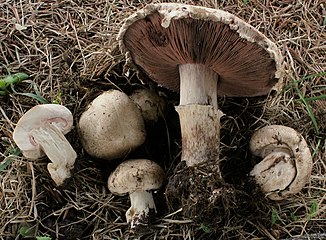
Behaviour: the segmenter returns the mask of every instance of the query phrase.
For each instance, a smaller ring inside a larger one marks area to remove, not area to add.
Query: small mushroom
[[[132,159],[124,162],[119,165],[114,172],[111,173],[108,180],[108,187],[111,192],[118,195],[123,195],[129,192],[131,207],[127,210],[126,215],[127,222],[130,223],[131,228],[134,229],[148,224],[149,221],[157,211],[151,191],[160,188],[164,181],[165,175],[161,167],[153,161],[145,159]]]
[[[130,152],[142,144],[145,140],[146,134],[144,122],[140,111],[136,104],[124,93],[117,90],[109,90],[96,97],[82,114],[79,120],[79,133],[82,144],[87,153],[95,157],[108,160],[116,159],[125,156]]]
[[[26,112],[19,120],[13,133],[13,139],[22,152],[25,157],[29,159],[37,159],[43,157],[45,154],[51,161],[47,167],[52,178],[58,186],[63,184],[64,180],[71,176],[70,172],[74,165],[77,154],[65,137],[64,134],[68,133],[72,128],[73,124],[73,117],[71,112],[64,106],[56,104],[44,104],[35,106]]]
[[[129,96],[139,107],[142,113],[143,119],[144,117],[145,122],[152,123],[153,123],[157,122],[159,118],[163,116],[166,106],[166,102],[155,92],[151,90],[147,89],[137,89]]]
[[[256,182],[260,186],[261,191],[265,193],[267,197],[273,200],[283,200],[301,191],[302,189],[309,180],[313,166],[312,157],[308,146],[302,135],[295,130],[289,127],[278,125],[272,125],[270,126],[265,126],[254,133],[250,141],[250,149],[253,155],[263,158],[263,160],[256,165],[255,165],[249,176],[253,176]]]

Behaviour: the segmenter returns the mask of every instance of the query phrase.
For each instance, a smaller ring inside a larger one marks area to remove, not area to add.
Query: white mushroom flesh
[[[48,169],[53,179],[58,186],[62,184],[64,180],[70,177],[70,171],[73,167],[77,154],[67,140],[64,135],[70,131],[73,125],[73,116],[69,109],[62,105],[54,104],[43,104],[41,105],[36,105],[25,113],[19,120],[13,133],[13,139],[26,158],[31,159],[37,159],[46,155],[52,161],[48,165]]]
[[[250,175],[255,177],[256,181],[261,187],[262,191],[266,193],[270,193],[278,191],[282,191],[286,189],[296,177],[296,168],[295,163],[289,153],[281,152],[276,152],[271,153],[264,158],[259,164],[255,165],[254,169],[250,173]]]
[[[62,185],[65,179],[70,178],[70,170],[73,168],[75,160],[77,156],[76,152],[74,150],[63,134],[58,128],[55,124],[47,123],[42,126],[42,127],[31,130],[30,135],[35,143],[39,145],[42,150],[52,162],[48,164],[48,170],[52,178],[57,185]]]

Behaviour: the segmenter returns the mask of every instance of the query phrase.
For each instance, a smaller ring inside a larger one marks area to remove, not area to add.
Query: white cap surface
[[[136,104],[124,93],[117,90],[110,90],[103,93],[93,100],[85,111],[81,116],[79,122],[79,132],[82,144],[87,153],[98,158],[109,160],[123,157],[139,146],[145,141],[146,135],[144,121],[140,111]]]
[[[120,194],[131,193],[137,191],[146,191],[160,188],[162,186],[164,179],[164,173],[162,168],[156,163],[150,160],[144,159],[134,159],[123,162],[119,165],[114,172],[112,172],[108,180],[108,187],[111,192],[116,194]]]

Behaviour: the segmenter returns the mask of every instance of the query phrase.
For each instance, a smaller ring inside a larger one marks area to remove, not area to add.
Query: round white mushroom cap
[[[256,165],[250,173],[251,176],[254,176],[257,183],[265,194],[266,192],[267,197],[273,200],[281,200],[286,198],[301,191],[310,178],[313,164],[312,157],[308,146],[302,135],[293,129],[289,127],[278,125],[271,125],[260,129],[254,133],[250,141],[250,149],[253,155],[254,155],[264,158],[261,162]]]
[[[146,135],[144,121],[140,111],[136,104],[124,93],[117,90],[109,90],[100,95],[92,101],[85,112],[81,116],[79,122],[79,132],[82,144],[87,153],[95,157],[109,160],[123,157],[139,146],[145,141]]]
[[[64,106],[56,104],[45,104],[41,105],[37,105],[32,108],[25,113],[19,120],[13,133],[13,138],[15,142],[22,152],[25,157],[31,159],[36,159],[41,157],[45,155],[40,146],[33,138],[30,133],[34,129],[42,127],[48,124],[55,125],[57,129],[61,131],[64,134],[68,133],[73,127],[73,118],[72,114],[69,109]]]
[[[131,193],[137,191],[147,191],[157,189],[161,187],[164,181],[164,172],[162,168],[156,163],[150,160],[144,159],[130,159],[132,160],[125,161],[118,166],[114,172],[112,172],[108,180],[108,187],[111,192],[115,194],[122,195],[127,193]]]

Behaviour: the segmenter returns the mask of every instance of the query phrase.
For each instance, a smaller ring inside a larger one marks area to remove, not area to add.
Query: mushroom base
[[[168,204],[173,212],[182,207],[184,216],[190,218],[199,223],[219,224],[229,218],[230,214],[234,212],[237,209],[238,205],[237,201],[243,200],[244,193],[235,189],[233,186],[227,183],[221,178],[216,161],[208,161],[194,167],[187,167],[185,161],[181,161],[176,168],[174,173],[170,178],[165,192]]]
[[[130,228],[133,230],[137,231],[137,230],[147,226],[151,219],[155,216],[156,212],[156,209],[153,197],[151,192],[145,191],[135,191],[128,196],[130,196],[131,206],[126,213],[127,224],[128,223],[130,223]]]

